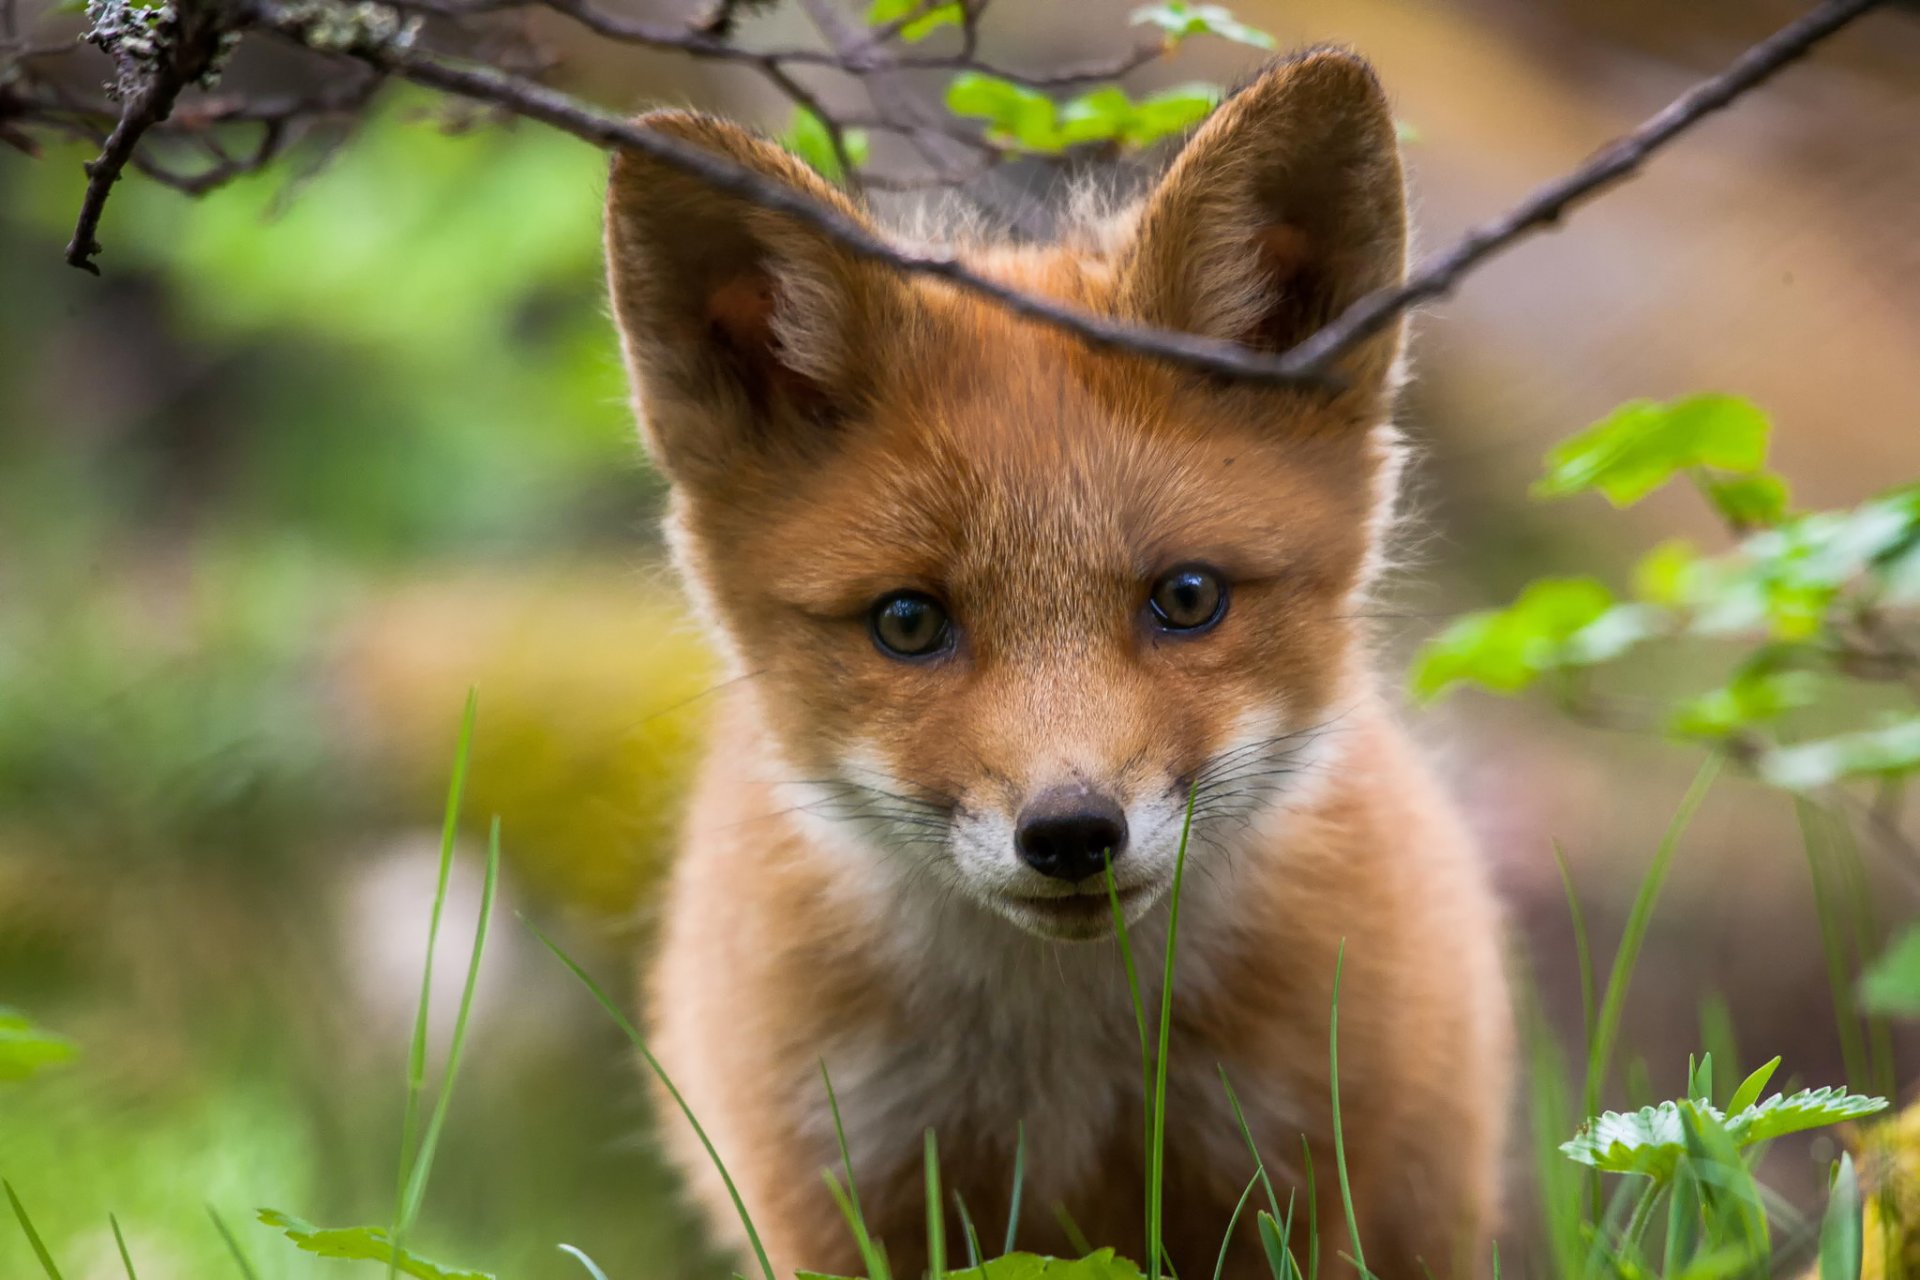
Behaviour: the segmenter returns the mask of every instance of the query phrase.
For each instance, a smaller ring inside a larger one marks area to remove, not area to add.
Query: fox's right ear
[[[800,220],[719,189],[642,152],[621,149],[613,159],[604,227],[612,307],[622,336],[642,430],[656,462],[676,482],[727,472],[747,454],[801,457],[824,444],[834,421],[862,399],[874,366],[873,344],[906,323],[910,296],[889,269],[857,257]],[[688,111],[660,111],[638,118],[637,126],[704,149],[818,202],[864,227],[869,225],[861,209],[789,152],[736,126]]]

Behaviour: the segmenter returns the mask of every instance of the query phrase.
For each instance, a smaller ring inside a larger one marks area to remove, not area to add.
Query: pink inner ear
[[[775,302],[771,281],[762,273],[750,273],[725,281],[713,290],[707,301],[707,317],[710,324],[719,328],[730,343],[743,352],[766,351],[773,345],[772,320]]]
[[[1283,283],[1298,275],[1308,262],[1311,251],[1310,239],[1305,231],[1290,224],[1273,224],[1259,229],[1255,234],[1255,242],[1263,263],[1276,283]]]
[[[776,300],[771,277],[759,272],[749,272],[720,283],[708,296],[706,310],[708,325],[722,338],[757,395],[775,397],[804,410],[815,410],[826,404],[825,390],[782,359],[781,344],[773,325]]]

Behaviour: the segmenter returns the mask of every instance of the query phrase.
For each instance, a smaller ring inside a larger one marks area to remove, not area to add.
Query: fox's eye
[[[951,625],[945,609],[932,597],[917,591],[898,591],[881,598],[871,612],[871,631],[877,645],[890,656],[905,658],[926,657],[941,651],[951,644]]]
[[[1226,585],[1214,570],[1199,566],[1182,566],[1163,575],[1155,584],[1149,598],[1149,607],[1156,621],[1163,629],[1178,632],[1196,632],[1210,628],[1218,622],[1226,611],[1228,596]]]

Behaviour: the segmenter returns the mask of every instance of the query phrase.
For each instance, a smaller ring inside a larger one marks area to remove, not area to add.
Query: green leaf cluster
[[[1877,661],[1887,670],[1920,666],[1920,657],[1875,633],[1891,609],[1920,602],[1920,485],[1907,485],[1847,509],[1792,513],[1786,483],[1766,469],[1771,424],[1752,403],[1727,395],[1699,395],[1665,404],[1632,402],[1549,452],[1535,495],[1551,498],[1596,491],[1618,507],[1636,503],[1677,477],[1689,478],[1737,538],[1730,550],[1708,556],[1680,539],[1656,545],[1633,569],[1633,598],[1622,599],[1593,577],[1546,578],[1531,583],[1509,607],[1464,615],[1426,645],[1413,663],[1410,687],[1424,700],[1464,682],[1512,695],[1551,677],[1561,691],[1584,690],[1583,674],[1651,641],[1705,640],[1748,644],[1722,686],[1673,700],[1663,727],[1678,738],[1736,743],[1764,780],[1801,792],[1850,778],[1920,772],[1920,716],[1909,712],[1791,744],[1779,741],[1779,727],[1792,713],[1821,704],[1832,680],[1886,679],[1867,670]]]
[[[946,105],[954,115],[985,122],[989,140],[1010,150],[1055,155],[1077,146],[1106,143],[1134,150],[1187,130],[1203,120],[1221,98],[1218,87],[1201,83],[1178,86],[1135,98],[1116,85],[1097,87],[1061,103],[1034,89],[985,73],[968,71],[956,77],[946,92]]]
[[[780,137],[781,143],[829,181],[840,182],[846,178],[845,167],[835,149],[832,134],[820,116],[809,108],[797,105],[787,128]],[[857,168],[865,164],[870,154],[870,137],[864,129],[842,130],[841,141],[848,162]]]
[[[1208,35],[1265,50],[1275,49],[1276,41],[1272,35],[1238,20],[1232,12],[1222,5],[1189,3],[1185,0],[1164,0],[1164,2],[1144,5],[1134,10],[1130,21],[1135,25],[1152,25],[1162,30],[1171,46],[1191,36]]]
[[[943,27],[960,25],[964,17],[963,5],[956,0],[946,3],[927,4],[925,0],[873,0],[866,14],[867,22],[879,27],[907,19],[899,29],[900,38],[910,43],[922,41]]]

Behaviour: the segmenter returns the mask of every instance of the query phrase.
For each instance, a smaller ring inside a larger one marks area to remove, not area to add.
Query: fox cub
[[[922,1133],[935,1130],[957,1241],[961,1201],[986,1240],[1004,1234],[1017,1140],[1026,1148],[1019,1246],[1064,1254],[1067,1217],[1091,1240],[1138,1256],[1144,1232],[1143,1054],[1106,889],[1109,866],[1153,1009],[1188,802],[1192,824],[1178,920],[1165,1142],[1164,1243],[1181,1275],[1209,1273],[1252,1167],[1219,1075],[1230,1079],[1279,1194],[1316,1204],[1323,1256],[1352,1252],[1336,1174],[1328,1038],[1336,959],[1344,947],[1338,1042],[1345,1156],[1367,1267],[1387,1280],[1483,1271],[1495,1212],[1511,1062],[1498,913],[1470,840],[1369,678],[1364,603],[1393,511],[1397,454],[1390,419],[1403,335],[1391,328],[1351,353],[1331,391],[1238,384],[1087,346],[964,292],[857,256],[815,230],[628,150],[614,160],[605,226],[611,290],[647,447],[671,483],[669,541],[734,676],[690,810],[648,983],[652,1044],[731,1172],[776,1269],[857,1274],[860,1258],[821,1175],[839,1160],[822,1063],[836,1088],[864,1216],[904,1278],[926,1266]],[[966,260],[996,280],[1103,316],[1280,350],[1406,268],[1406,205],[1393,121],[1370,67],[1351,53],[1319,49],[1276,64],[1214,112],[1138,206],[1053,246],[969,246]],[[719,154],[866,226],[867,212],[778,147],[716,118],[663,110],[640,124]],[[668,1140],[717,1231],[744,1245],[729,1197],[690,1131],[669,1111]],[[1265,1269],[1249,1212],[1229,1254],[1236,1275]]]

